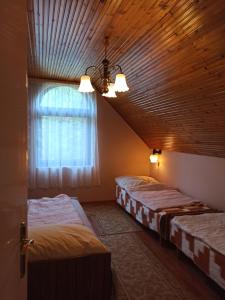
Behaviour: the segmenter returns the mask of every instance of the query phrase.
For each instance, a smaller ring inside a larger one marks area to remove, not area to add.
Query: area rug
[[[99,236],[130,232],[141,231],[143,230],[141,226],[134,221],[133,221],[131,217],[127,214],[114,203],[108,203],[106,204],[84,204],[83,206],[88,217],[96,231]]]
[[[180,283],[176,278],[162,263],[155,255],[138,237],[138,231],[144,230],[133,219],[115,205],[103,204],[97,205],[85,205],[84,208],[90,220],[94,225],[99,236],[103,243],[108,246],[112,254],[112,259],[113,279],[114,287],[113,300],[176,300],[197,300],[197,298]]]

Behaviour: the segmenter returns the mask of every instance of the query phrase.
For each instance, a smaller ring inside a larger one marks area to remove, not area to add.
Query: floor
[[[225,292],[195,266],[192,261],[176,250],[174,246],[169,243],[160,244],[159,237],[156,233],[145,228],[141,226],[143,230],[135,232],[135,236],[141,241],[142,241],[147,248],[151,250],[154,254],[163,264],[176,278],[179,281],[198,299],[211,300],[220,300],[225,299]],[[103,205],[107,205],[115,207],[121,212],[126,219],[129,216],[135,226],[138,223],[129,215],[118,205],[112,202],[109,202]],[[93,226],[99,235],[97,225],[94,220],[91,220]],[[88,210],[91,206],[97,204],[88,204]]]
[[[160,246],[160,242],[158,236],[149,230],[145,230],[138,233],[139,238],[144,242],[147,247],[153,251],[155,255],[159,258],[170,271],[191,290],[201,299],[210,300],[225,299],[225,292],[216,284],[195,266],[192,261],[179,251],[176,250],[173,246],[168,243]]]

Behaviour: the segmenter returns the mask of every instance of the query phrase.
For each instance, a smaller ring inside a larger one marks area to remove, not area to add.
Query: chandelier
[[[97,66],[90,66],[86,68],[85,75],[82,75],[80,81],[79,91],[82,92],[93,92],[94,90],[93,86],[92,85],[90,76],[88,75],[88,71],[92,69],[93,69],[97,70],[100,76],[99,77],[101,81],[101,92],[104,97],[115,98],[117,97],[116,92],[125,92],[129,90],[129,88],[127,85],[125,76],[120,65],[112,65],[107,58],[107,53],[108,43],[109,45],[108,37],[105,37],[105,51],[104,58],[102,62],[103,67],[101,69]],[[118,71],[117,75],[116,73],[115,84],[113,81],[110,73],[114,71]]]

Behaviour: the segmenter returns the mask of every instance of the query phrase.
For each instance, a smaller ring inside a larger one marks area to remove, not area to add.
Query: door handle
[[[32,239],[28,239],[26,238],[22,240],[21,245],[21,254],[26,254],[26,252],[29,246],[31,246],[34,242],[34,240]]]
[[[29,239],[27,237],[27,227],[25,222],[21,222],[20,227],[20,276],[22,279],[25,275],[26,271],[26,253],[29,246],[33,245],[34,241],[35,240]]]

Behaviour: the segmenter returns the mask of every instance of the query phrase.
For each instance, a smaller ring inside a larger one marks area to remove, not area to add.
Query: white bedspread
[[[170,190],[166,190],[162,189],[164,190],[152,191],[130,191],[128,192],[131,198],[140,202],[145,206],[149,208],[153,211],[158,211],[165,208],[177,207],[180,206],[193,204],[197,202],[198,203],[200,202],[196,200],[181,193],[177,191],[172,189]]]
[[[182,229],[182,230],[195,237],[202,240],[212,248],[224,255],[225,255],[225,213],[210,213],[208,214],[197,215],[189,216],[178,216],[173,219],[171,223],[175,224]]]
[[[34,199],[28,200],[28,224],[29,228],[47,225],[54,224],[84,224],[80,216],[78,211],[76,211],[73,205],[71,198],[66,195],[60,195],[54,198],[50,198]]]

